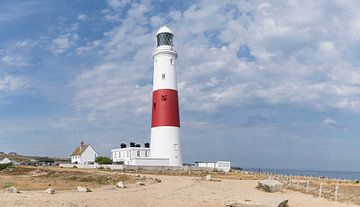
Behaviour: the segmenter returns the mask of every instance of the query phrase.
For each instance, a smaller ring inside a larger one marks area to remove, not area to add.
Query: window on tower
[[[170,64],[174,64],[173,61],[172,57],[170,60]]]
[[[169,33],[161,33],[157,35],[157,46],[166,45],[173,46],[173,34]]]
[[[166,74],[162,74],[162,79],[164,80],[166,76],[164,75]]]
[[[161,101],[166,101],[167,99],[167,95],[161,95]]]

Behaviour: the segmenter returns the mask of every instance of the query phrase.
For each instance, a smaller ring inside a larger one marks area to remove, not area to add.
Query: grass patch
[[[2,184],[3,189],[4,188],[7,188],[13,186],[13,183],[9,182],[6,182]]]
[[[90,176],[88,177],[83,177],[78,180],[81,182],[94,182],[95,180],[95,178]]]

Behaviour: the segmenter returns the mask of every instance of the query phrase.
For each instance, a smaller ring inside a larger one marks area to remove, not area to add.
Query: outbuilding
[[[229,161],[218,161],[208,162],[202,161],[199,161],[195,162],[195,164],[196,167],[205,168],[213,168],[213,169],[225,172],[229,172],[231,168],[231,162]]]
[[[14,165],[18,165],[19,163],[17,161],[11,160],[6,157],[4,158],[1,160],[0,159],[0,164],[8,164],[12,163]]]
[[[74,164],[91,164],[95,163],[95,160],[98,155],[94,149],[90,144],[85,144],[84,142],[80,142],[80,144],[74,151],[70,156],[71,158],[71,163]]]

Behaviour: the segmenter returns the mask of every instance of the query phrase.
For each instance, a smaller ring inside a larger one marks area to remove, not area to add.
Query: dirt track
[[[225,206],[225,203],[233,201],[250,200],[255,202],[259,202],[274,206],[287,198],[291,207],[335,207],[356,206],[354,205],[349,205],[332,202],[322,199],[314,198],[313,196],[291,191],[286,191],[282,193],[268,193],[260,191],[255,188],[257,181],[247,180],[223,180],[219,182],[203,181],[198,178],[190,177],[168,176],[151,176],[161,179],[161,183],[150,184],[145,186],[138,186],[134,184],[129,184],[129,188],[123,189],[117,189],[111,186],[107,186],[93,189],[93,192],[87,193],[76,192],[75,190],[60,191],[53,195],[46,194],[42,191],[24,191],[19,194],[10,194],[0,193],[0,207],[7,207],[19,206],[24,207],[52,206],[71,207],[81,207],[85,206],[89,207],[148,206],[173,206],[204,206],[208,207],[217,206]]]

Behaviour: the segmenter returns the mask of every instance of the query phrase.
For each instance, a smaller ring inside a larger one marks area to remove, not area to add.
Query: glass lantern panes
[[[173,46],[173,34],[169,33],[161,33],[157,35],[157,46],[166,45]]]

